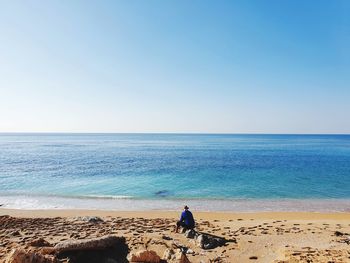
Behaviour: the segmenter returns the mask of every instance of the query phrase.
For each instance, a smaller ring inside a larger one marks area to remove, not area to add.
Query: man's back
[[[181,221],[183,220],[186,225],[190,227],[194,227],[195,223],[192,213],[188,210],[186,210],[182,212],[181,217]]]

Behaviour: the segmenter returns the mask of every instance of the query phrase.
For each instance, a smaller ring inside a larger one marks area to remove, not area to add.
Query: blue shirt
[[[185,223],[186,225],[190,227],[194,227],[195,223],[193,216],[191,212],[187,210],[186,210],[182,212],[181,216],[180,221]]]

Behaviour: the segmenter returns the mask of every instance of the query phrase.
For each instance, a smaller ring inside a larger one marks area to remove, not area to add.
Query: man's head
[[[189,208],[186,204],[184,207],[184,210],[188,210]]]

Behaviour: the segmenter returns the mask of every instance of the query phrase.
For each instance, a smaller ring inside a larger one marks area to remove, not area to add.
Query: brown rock
[[[30,243],[31,246],[38,247],[49,247],[52,245],[49,242],[42,238],[37,238],[39,239],[36,239],[31,242]]]
[[[185,254],[182,254],[180,259],[179,263],[191,263]]]
[[[151,263],[160,263],[161,261],[160,257],[157,255],[155,251],[149,250],[141,250],[143,251],[138,251],[138,252],[132,255],[131,254],[130,262],[134,262]]]
[[[47,255],[50,254],[52,255],[56,253],[56,250],[52,247],[41,247],[38,252],[43,255]]]
[[[58,263],[58,261],[56,257],[43,255],[36,253],[32,252],[28,252],[22,249],[14,249],[8,256],[5,262],[8,263]]]

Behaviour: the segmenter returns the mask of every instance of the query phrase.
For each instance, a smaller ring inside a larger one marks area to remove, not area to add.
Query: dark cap
[[[184,207],[185,210],[188,210],[189,208],[186,204]]]

